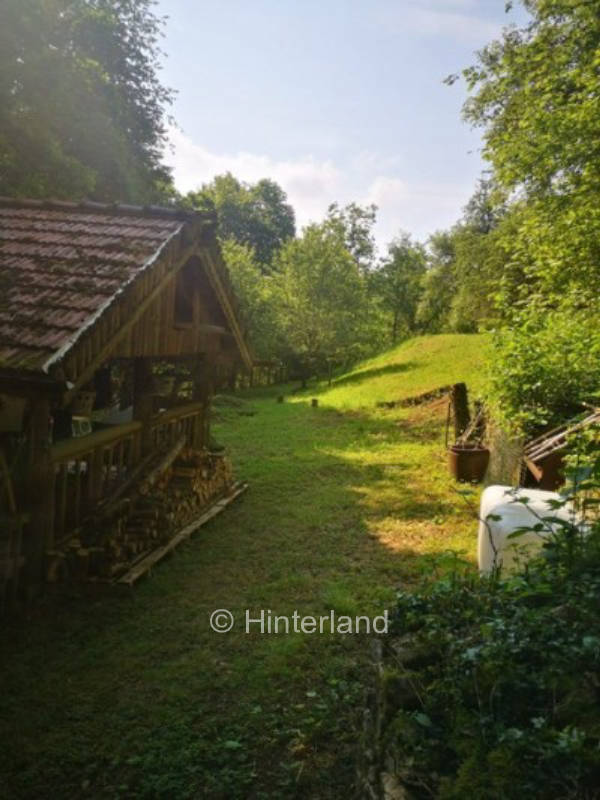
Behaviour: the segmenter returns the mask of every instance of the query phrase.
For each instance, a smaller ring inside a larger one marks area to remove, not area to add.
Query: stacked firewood
[[[60,558],[61,567],[58,571],[55,566],[49,579],[57,580],[68,575],[81,579],[88,577],[112,578],[123,572],[143,555],[168,542],[179,530],[199,516],[205,508],[229,491],[233,483],[232,466],[225,454],[180,447],[175,458],[170,458],[168,454],[133,486],[126,496],[110,504],[75,537],[69,542],[65,552],[55,555]]]
[[[225,457],[224,453],[214,453],[186,448],[181,453],[176,463],[171,470],[170,487],[172,496],[176,498],[184,498],[191,493],[195,506],[194,511],[204,506],[215,496],[221,494],[229,488],[234,480],[230,461]]]

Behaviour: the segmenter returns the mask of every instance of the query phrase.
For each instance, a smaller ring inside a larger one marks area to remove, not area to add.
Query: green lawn
[[[321,401],[339,408],[354,408],[373,405],[379,401],[387,402],[421,394],[437,387],[451,384],[463,379],[469,381],[469,387],[476,394],[482,389],[483,373],[479,367],[483,362],[488,344],[488,337],[484,335],[456,334],[442,334],[435,336],[424,336],[408,340],[393,349],[362,363],[348,373],[334,380],[330,389],[321,384]]]
[[[256,616],[261,608],[280,614],[379,614],[393,602],[396,588],[412,583],[450,547],[474,557],[476,524],[458,499],[447,473],[443,444],[445,406],[441,402],[411,409],[376,410],[375,401],[398,399],[462,379],[474,386],[480,379],[484,337],[442,336],[416,339],[338,379],[333,386],[287,396],[284,405],[274,402],[280,386],[218,405],[214,434],[230,448],[238,476],[250,481],[250,490],[129,595],[108,593],[93,599],[63,598],[47,609],[36,609],[26,622],[8,626],[2,638],[0,763],[2,798],[140,797],[155,798],[339,798],[351,793],[362,696],[368,677],[368,649],[364,636],[243,633],[242,620],[246,608]],[[231,609],[238,622],[229,634],[211,632],[208,614],[217,607]],[[310,396],[319,396],[319,408],[310,408]]]

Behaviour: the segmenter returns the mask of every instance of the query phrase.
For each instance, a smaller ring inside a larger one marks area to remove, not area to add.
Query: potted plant
[[[485,428],[482,409],[480,407],[476,414],[462,434],[456,440],[454,444],[448,447],[448,460],[451,473],[456,480],[461,482],[478,483],[483,481],[489,462],[490,450],[482,444],[483,433]]]

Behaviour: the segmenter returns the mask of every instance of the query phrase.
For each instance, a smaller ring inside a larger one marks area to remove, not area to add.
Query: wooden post
[[[50,402],[47,396],[39,395],[32,403],[30,424],[28,494],[30,517],[27,535],[24,541],[26,579],[30,596],[36,594],[44,579],[45,551],[53,546],[54,538],[55,494],[55,474],[50,451],[51,425]]]
[[[103,453],[102,448],[96,448],[92,453],[88,465],[89,472],[88,481],[88,508],[93,508],[100,499],[102,494],[103,478]]]
[[[139,357],[134,359],[133,402],[133,419],[142,422],[140,441],[140,452],[137,457],[143,457],[151,451],[153,446],[152,437],[151,421],[153,414],[153,385],[151,363],[149,359]]]
[[[112,397],[112,376],[110,367],[102,367],[95,372],[94,379],[94,386],[96,393],[94,408],[105,408],[111,405]]]
[[[228,388],[230,392],[235,392],[236,388],[237,378],[237,367],[235,363],[231,368],[229,375]]]
[[[210,401],[213,391],[213,373],[212,366],[206,357],[200,357],[194,365],[192,370],[193,388],[192,396],[194,401],[198,401],[202,403],[203,407],[202,424],[196,424],[194,432],[194,441],[191,443],[193,447],[198,449],[208,445],[210,430]]]
[[[455,438],[458,439],[469,425],[470,420],[470,416],[468,404],[468,397],[466,383],[458,383],[453,385],[451,393],[451,399],[453,411],[455,431]]]

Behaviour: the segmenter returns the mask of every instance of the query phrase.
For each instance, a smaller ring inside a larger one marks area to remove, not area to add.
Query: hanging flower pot
[[[452,445],[448,449],[448,455],[450,471],[454,478],[459,482],[479,483],[483,481],[489,461],[490,455],[490,450],[476,443],[465,442]]]

